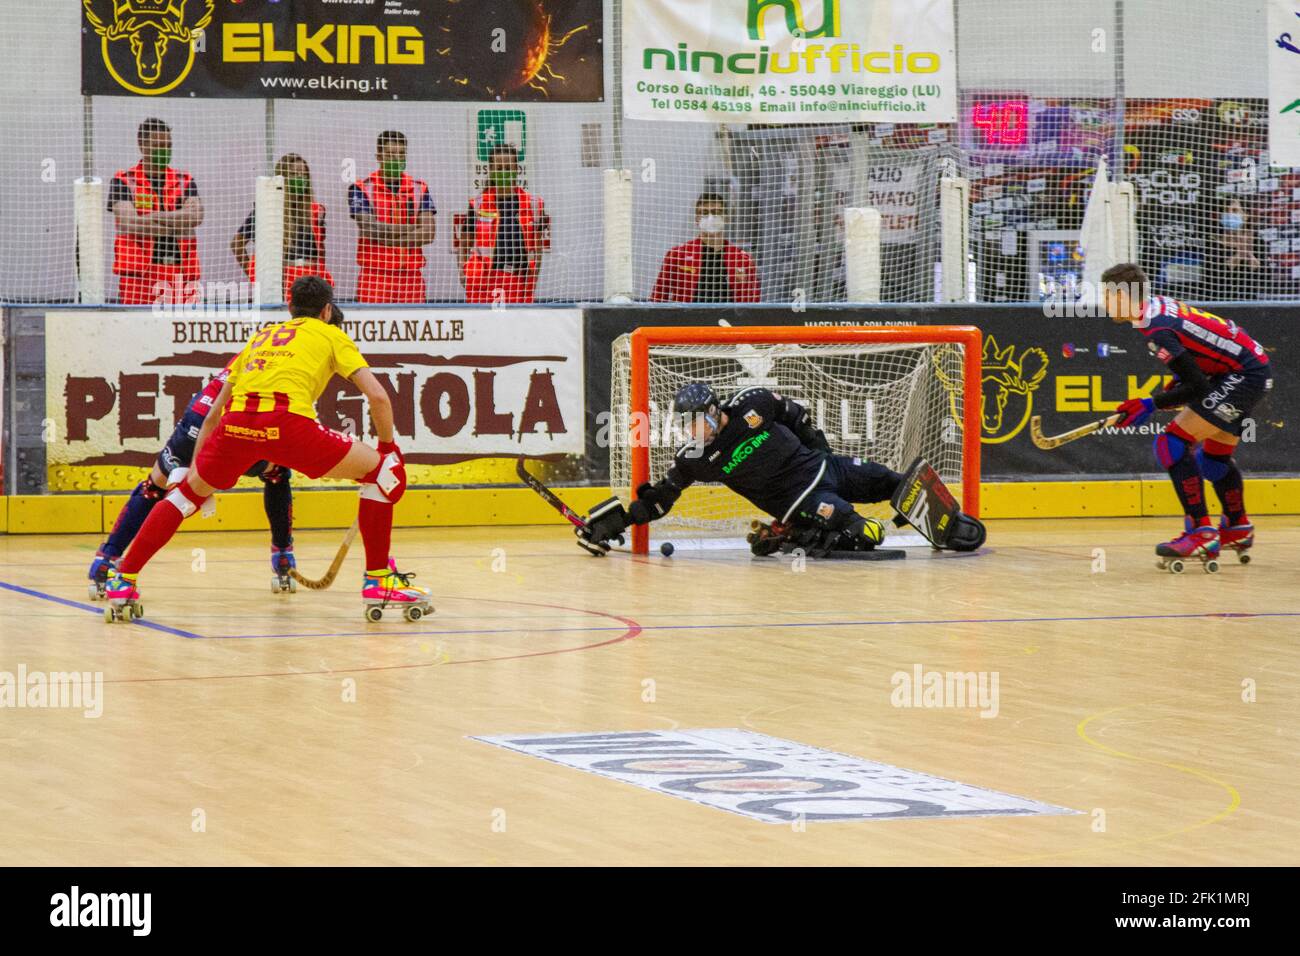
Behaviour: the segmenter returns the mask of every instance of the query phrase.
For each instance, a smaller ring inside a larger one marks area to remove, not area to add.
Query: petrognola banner
[[[475,310],[366,310],[349,308],[343,325],[392,399],[396,434],[414,483],[431,480],[430,468],[485,458],[582,454],[585,447],[582,311],[545,309]],[[50,312],[46,319],[46,416],[44,430],[49,491],[117,490],[133,486],[153,462],[197,391],[235,355],[258,328],[286,319],[283,313],[266,322],[251,314],[239,319],[209,314],[171,316],[144,311]],[[316,404],[319,420],[329,427],[373,442],[364,398],[350,382],[334,377]]]
[[[781,124],[854,121],[910,123],[956,122],[957,113],[953,0],[630,0],[623,4],[623,80],[626,116],[633,119]]]
[[[245,0],[82,0],[82,93],[89,95],[334,99],[375,101],[416,100],[595,102],[603,99],[602,0],[504,0]]]
[[[1268,37],[1269,126],[1269,151],[1273,165],[1286,167],[1300,166],[1300,3],[1295,0],[1269,0],[1267,21]]]

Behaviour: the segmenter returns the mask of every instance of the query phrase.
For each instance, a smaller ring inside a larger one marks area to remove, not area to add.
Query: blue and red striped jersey
[[[1166,365],[1186,351],[1206,375],[1211,377],[1233,372],[1250,371],[1267,367],[1269,360],[1263,347],[1234,322],[1174,299],[1162,296],[1153,296],[1148,300],[1143,319],[1133,324],[1146,338],[1149,350]]]

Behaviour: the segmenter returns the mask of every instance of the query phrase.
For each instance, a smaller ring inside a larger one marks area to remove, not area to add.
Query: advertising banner
[[[631,119],[777,124],[861,121],[901,123],[955,123],[957,110],[953,5],[951,0],[657,0],[623,4],[623,87],[626,115]]]
[[[1031,442],[1029,422],[1037,414],[1047,435],[1057,434],[1110,415],[1124,399],[1149,395],[1166,381],[1166,368],[1151,356],[1139,332],[1103,318],[1055,317],[1034,306],[901,306],[873,309],[824,307],[800,313],[778,308],[591,310],[587,325],[589,476],[594,480],[607,476],[608,451],[589,440],[598,433],[600,409],[609,409],[610,347],[617,336],[646,325],[933,325],[974,324],[982,330],[980,430],[982,447],[982,474],[987,478],[1124,477],[1161,472],[1151,445],[1173,413],[1164,411],[1139,428],[1108,429],[1053,450],[1040,450]],[[1294,474],[1300,461],[1300,383],[1291,373],[1287,356],[1300,353],[1300,322],[1293,310],[1233,303],[1203,307],[1240,325],[1266,347],[1275,371],[1273,392],[1254,411],[1244,431],[1238,459],[1246,474]]]
[[[412,100],[595,102],[603,99],[602,0],[505,0],[464,4],[453,0],[350,0],[288,0],[236,3],[214,0],[82,0],[82,92],[87,95],[329,99],[375,101]]]
[[[1269,101],[1269,148],[1273,164],[1277,166],[1300,166],[1300,18],[1300,4],[1292,0],[1269,0],[1267,14],[1267,37],[1260,40],[1266,42]]]
[[[351,310],[343,324],[392,398],[396,432],[413,484],[428,479],[428,467],[485,458],[582,454],[584,410],[581,312],[577,310]],[[46,418],[44,425],[49,491],[118,490],[131,487],[154,461],[195,392],[228,362],[262,323],[255,318],[172,317],[145,312],[50,312],[46,319]],[[350,383],[334,377],[316,404],[320,422],[339,431],[373,440],[364,399]]]

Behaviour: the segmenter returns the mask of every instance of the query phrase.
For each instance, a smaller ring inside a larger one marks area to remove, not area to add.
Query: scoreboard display
[[[1108,101],[1068,101],[1032,96],[1027,93],[976,91],[964,94],[960,106],[959,139],[963,149],[984,160],[1004,160],[1049,165],[1094,161],[1098,155],[1110,155],[1113,150],[1115,123],[1113,105]]]

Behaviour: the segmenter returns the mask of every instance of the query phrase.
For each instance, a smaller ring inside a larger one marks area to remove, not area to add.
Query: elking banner
[[[392,398],[395,431],[414,481],[420,466],[449,464],[477,458],[582,454],[584,445],[582,314],[580,310],[349,310],[343,324]],[[128,489],[153,462],[194,393],[230,360],[262,323],[254,318],[239,319],[202,313],[172,317],[134,310],[109,312],[51,312],[46,315],[46,450],[50,491]],[[318,419],[328,427],[372,440],[364,398],[350,383],[334,377],[317,402]]]
[[[623,81],[626,116],[633,119],[780,124],[855,121],[907,123],[955,122],[957,111],[953,0],[636,0],[623,3]]]
[[[1269,150],[1273,166],[1300,166],[1300,3],[1295,0],[1269,0],[1267,20],[1268,37],[1269,131]]]
[[[82,0],[82,92],[87,95],[334,99],[383,101],[416,100],[596,102],[603,99],[602,0],[314,0]]]

